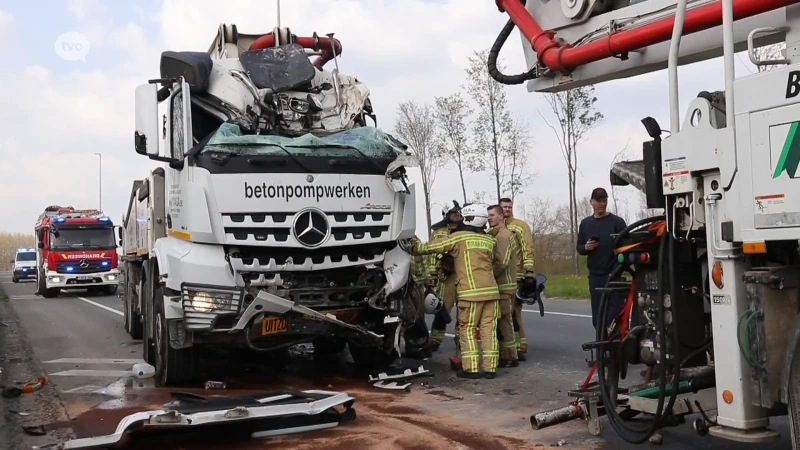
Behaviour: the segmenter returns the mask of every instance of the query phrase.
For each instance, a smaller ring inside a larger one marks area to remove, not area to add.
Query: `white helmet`
[[[460,211],[461,207],[457,201],[453,200],[447,202],[442,208],[442,219],[446,219],[450,213]]]
[[[426,314],[435,314],[443,306],[443,302],[436,297],[433,293],[429,293],[425,298],[423,303],[424,305],[424,309]]]
[[[488,221],[488,217],[487,206],[483,204],[471,204],[461,208],[461,213],[464,219],[464,225],[476,228],[485,228]]]

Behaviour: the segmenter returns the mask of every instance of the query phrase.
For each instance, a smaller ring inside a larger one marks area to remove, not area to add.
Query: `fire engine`
[[[788,414],[792,448],[800,448],[800,258],[800,187],[798,183],[800,110],[800,0],[496,0],[497,7],[511,16],[492,48],[488,63],[490,72],[500,84],[526,84],[530,92],[559,92],[668,68],[669,125],[663,127],[651,116],[641,120],[651,140],[643,144],[642,160],[614,164],[611,175],[612,185],[632,185],[645,192],[649,208],[662,209],[664,214],[635,222],[613,237],[620,266],[604,290],[597,323],[603,323],[615,295],[620,295],[626,306],[608,330],[598,327],[595,341],[584,343],[584,350],[596,352],[596,367],[570,396],[575,399],[564,408],[531,416],[534,429],[579,417],[588,419],[591,433],[601,434],[599,417],[605,414],[616,432],[629,443],[643,443],[653,439],[662,427],[679,425],[690,414],[697,433],[754,444],[777,439],[781,430],[770,426],[772,417]],[[677,66],[724,56],[724,89],[699,92],[689,103],[686,117],[682,122]],[[528,70],[516,75],[501,74],[496,63],[501,48],[515,26],[520,29]],[[775,68],[735,77],[735,51],[743,51],[754,65]],[[650,383],[630,385],[631,365],[645,365],[653,375]],[[785,42],[785,54],[779,59],[759,59],[759,47]],[[640,413],[651,416],[651,421],[629,420]]]
[[[62,288],[86,288],[91,292],[104,293],[111,296],[116,292],[119,281],[117,242],[115,238],[115,227],[110,218],[104,215],[101,211],[94,209],[77,210],[72,207],[48,206],[39,217],[35,226],[35,233],[38,250],[37,255],[37,294],[47,298],[57,297]]]

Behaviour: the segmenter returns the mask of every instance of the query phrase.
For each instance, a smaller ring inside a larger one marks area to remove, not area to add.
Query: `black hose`
[[[669,254],[668,258],[670,263],[669,272],[669,287],[671,300],[673,335],[673,366],[674,373],[672,389],[669,402],[665,411],[671,411],[677,397],[680,381],[680,373],[682,362],[680,355],[680,337],[678,331],[678,307],[676,299],[677,287],[676,278],[677,264],[675,254],[675,239],[673,235],[675,230],[669,230]],[[666,367],[663,367],[661,372],[666,373]],[[663,296],[658,298],[663,304]],[[668,209],[672,206],[668,202]],[[667,332],[665,328],[662,328],[663,332]]]
[[[666,220],[666,218],[664,215],[660,215],[639,220],[627,226],[622,230],[618,233],[614,240],[614,248],[617,249],[619,240],[622,236],[628,235],[631,231],[643,226],[649,224],[659,221]]]
[[[513,20],[509,19],[504,27],[499,34],[490,50],[487,63],[490,76],[499,83],[509,85],[515,85],[523,83],[528,80],[537,78],[536,72],[537,68],[536,63],[529,71],[515,75],[506,75],[500,72],[497,66],[497,62],[501,49],[515,27]],[[519,0],[524,6],[527,0]]]
[[[612,405],[606,380],[604,354],[598,360],[598,381],[601,397],[604,405],[609,405],[605,409],[613,428],[621,438],[630,443],[635,444],[645,443],[659,428],[664,412],[664,402],[666,395],[665,386],[667,382],[666,377],[666,370],[661,370],[659,378],[659,397],[654,419],[646,429],[623,425],[624,420]],[[660,345],[666,355],[666,343],[664,303],[662,299],[658,304],[659,313]],[[608,292],[604,292],[600,303],[598,324],[605,324],[610,302],[610,296]],[[659,245],[658,274],[659,279],[663,279],[663,261],[665,256],[664,247],[668,236],[662,235]],[[599,342],[608,338],[602,334],[605,328],[597,327],[596,338]],[[658,283],[658,298],[663,299],[663,283]],[[623,230],[617,237],[625,236],[629,231]],[[640,225],[632,223],[630,230]],[[606,285],[610,282],[611,276]]]

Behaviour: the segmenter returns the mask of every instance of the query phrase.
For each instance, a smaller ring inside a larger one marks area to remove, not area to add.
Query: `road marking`
[[[41,297],[34,295],[12,295],[8,297],[12,300],[31,300],[40,299]]]
[[[126,359],[104,358],[62,358],[57,360],[45,361],[42,363],[48,363],[57,364],[61,363],[82,364],[128,364],[132,365],[138,363],[144,363],[143,359]]]
[[[545,316],[549,314],[556,315],[572,317],[587,318],[591,319],[592,317],[591,315],[577,314],[569,313],[553,312],[545,311]],[[538,310],[531,310],[524,309],[521,311],[525,312],[532,313],[540,314]]]
[[[75,297],[83,301],[111,312],[119,315],[124,317],[124,313],[115,309],[106,306],[82,297]]]
[[[74,369],[70,370],[48,374],[51,376],[77,376],[100,377],[115,377],[117,378],[127,376],[133,373],[129,370],[88,370]]]
[[[63,391],[63,393],[74,394],[87,394],[94,393],[99,390],[104,388],[101,386],[89,385],[75,388]]]

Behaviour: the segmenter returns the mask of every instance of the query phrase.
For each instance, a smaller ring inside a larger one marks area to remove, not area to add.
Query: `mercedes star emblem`
[[[299,212],[295,217],[292,229],[295,238],[298,242],[307,247],[316,247],[324,243],[329,236],[331,231],[327,217],[323,212],[316,209],[307,209]]]
[[[82,268],[86,268],[89,266],[89,262],[85,258],[80,261],[79,266]]]

